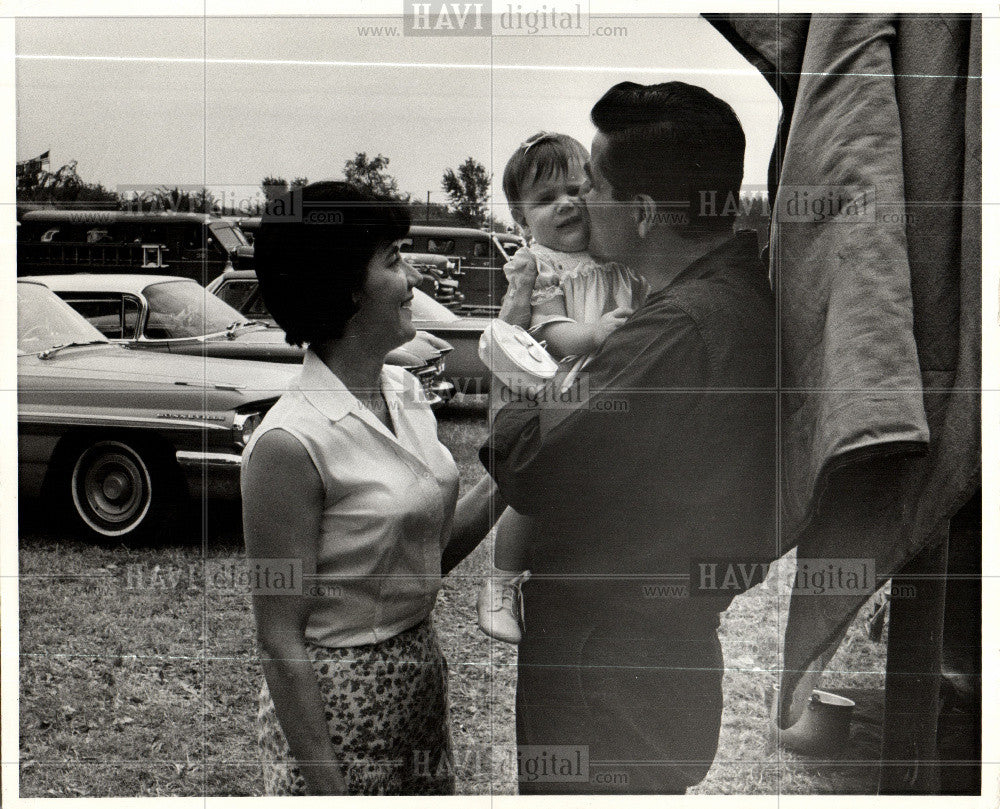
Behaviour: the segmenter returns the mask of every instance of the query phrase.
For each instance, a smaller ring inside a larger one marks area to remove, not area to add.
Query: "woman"
[[[455,789],[449,766],[415,767],[415,761],[449,761],[446,667],[430,619],[441,577],[479,543],[491,526],[493,484],[486,477],[457,503],[458,471],[448,450],[437,441],[436,423],[415,377],[382,362],[387,352],[414,337],[409,303],[421,276],[400,258],[399,245],[409,229],[409,214],[402,204],[376,200],[343,182],[323,182],[295,191],[296,219],[265,216],[254,247],[258,278],[265,302],[290,344],[308,346],[301,373],[258,427],[243,456],[243,525],[250,569],[301,570],[302,586],[296,595],[255,591],[253,604],[265,681],[261,694],[258,732],[269,794],[449,794]]]

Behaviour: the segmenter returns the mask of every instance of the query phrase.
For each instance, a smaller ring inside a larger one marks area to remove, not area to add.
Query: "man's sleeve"
[[[687,418],[703,395],[709,374],[707,354],[696,324],[681,310],[672,310],[636,323],[627,323],[613,334],[581,374],[578,401],[567,402],[552,383],[532,402],[512,402],[498,412],[489,441],[480,449],[480,458],[496,480],[506,500],[521,514],[532,515],[551,508],[574,507],[589,493],[644,481],[642,475],[652,473],[667,460],[660,455],[672,441],[683,439]]]

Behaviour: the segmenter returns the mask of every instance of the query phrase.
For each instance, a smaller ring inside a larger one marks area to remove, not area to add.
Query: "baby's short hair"
[[[525,189],[537,181],[568,172],[574,163],[584,164],[589,158],[587,150],[579,141],[566,134],[541,131],[533,135],[521,144],[506,164],[502,181],[502,187],[512,213],[518,210]]]

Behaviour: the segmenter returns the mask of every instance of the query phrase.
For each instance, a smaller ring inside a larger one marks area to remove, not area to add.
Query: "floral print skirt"
[[[429,617],[416,626],[380,643],[334,649],[306,643],[325,705],[325,716],[330,736],[351,795],[453,795],[455,786],[448,718],[447,667]],[[265,681],[260,694],[257,733],[267,795],[305,795],[305,782],[292,758]]]

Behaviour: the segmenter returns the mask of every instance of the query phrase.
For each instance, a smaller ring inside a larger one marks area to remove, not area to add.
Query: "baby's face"
[[[575,165],[566,173],[537,180],[523,193],[521,208],[525,221],[525,231],[539,243],[551,249],[566,252],[576,252],[586,250],[589,240],[589,223],[585,206],[579,194],[584,178],[582,165]]]

